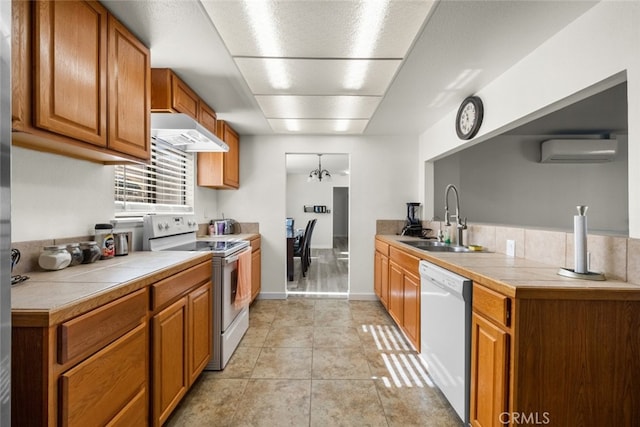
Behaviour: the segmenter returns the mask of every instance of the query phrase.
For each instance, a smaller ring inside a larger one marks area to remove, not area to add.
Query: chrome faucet
[[[446,188],[445,193],[445,226],[451,226],[450,219],[453,216],[456,218],[457,238],[457,246],[463,246],[463,230],[467,229],[467,218],[465,217],[463,222],[460,216],[459,194],[457,188],[453,184],[449,184]],[[449,212],[448,203],[449,190],[453,190],[455,195],[456,201],[456,211],[455,215],[451,215]]]

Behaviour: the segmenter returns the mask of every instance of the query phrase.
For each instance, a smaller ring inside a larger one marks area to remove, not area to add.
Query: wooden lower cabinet
[[[470,423],[475,427],[484,427],[501,425],[501,414],[506,413],[507,409],[508,350],[509,334],[474,311],[472,315],[471,379]]]
[[[374,261],[374,290],[376,294],[385,308],[388,308],[389,292],[389,261],[388,256],[376,251]]]
[[[114,418],[125,419],[143,419],[146,423],[147,379],[148,366],[147,345],[147,331],[146,324],[141,324],[133,330],[81,363],[61,375],[60,380],[60,419],[63,426],[74,426],[105,425]],[[129,405],[129,402],[136,399],[140,400],[134,405]]]
[[[211,356],[212,348],[212,290],[209,282],[189,294],[188,297],[188,354],[189,358],[188,360],[189,386],[193,383],[204,369],[209,361]]]
[[[141,289],[59,324],[35,326],[29,324],[37,320],[26,317],[13,318],[12,339],[12,417],[12,426],[47,426],[130,425],[127,420],[139,420],[144,426],[148,420],[149,338],[147,320],[149,295],[147,289]]]
[[[389,296],[387,309],[390,315],[399,326],[402,326],[404,317],[403,318],[404,300],[403,302],[404,294],[404,273],[401,267],[400,267],[392,261],[389,264]]]
[[[420,279],[411,273],[405,272],[403,279],[403,330],[408,337],[413,343],[415,348],[420,349]]]
[[[390,315],[416,349],[420,350],[420,282],[418,269],[419,259],[377,239],[375,243],[374,264],[374,291]]]
[[[563,289],[559,292],[548,290],[527,295],[507,296],[474,281],[473,296],[471,371],[471,422],[473,426],[532,425],[568,426],[573,425],[596,427],[608,425],[625,426],[637,425],[640,414],[640,336],[640,301],[623,292],[614,296],[610,294],[604,298],[586,288]]]
[[[165,421],[209,362],[212,350],[212,265],[209,259],[93,309],[50,325],[42,316],[26,313],[12,314],[11,421],[15,427],[46,426],[159,426]]]
[[[182,298],[153,317],[152,323],[153,345],[153,364],[152,368],[153,376],[153,425],[162,425],[186,393],[189,381],[187,370],[187,298]]]
[[[418,259],[409,255],[403,254],[399,257],[395,259],[393,250],[390,258],[388,270],[389,272],[388,277],[389,295],[387,308],[390,315],[402,330],[416,350],[420,350],[420,280],[418,276]],[[401,254],[395,253],[396,256]]]
[[[153,387],[152,410],[152,425],[159,426],[165,422],[209,361],[212,347],[212,300],[211,283],[209,281],[177,299],[152,317],[152,383]]]
[[[252,252],[252,266],[251,270],[252,276],[252,284],[251,301],[255,300],[261,290],[261,249],[259,249]]]

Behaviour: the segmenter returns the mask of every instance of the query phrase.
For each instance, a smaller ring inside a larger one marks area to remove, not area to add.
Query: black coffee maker
[[[418,212],[420,203],[416,202],[407,202],[407,214],[406,223],[402,231],[402,235],[412,236],[416,236],[421,237],[423,233],[423,230],[421,222],[418,216]]]

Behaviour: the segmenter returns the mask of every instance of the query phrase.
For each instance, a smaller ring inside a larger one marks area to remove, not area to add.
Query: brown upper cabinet
[[[152,84],[151,99],[151,108],[152,112],[174,113],[181,113],[189,115],[195,120],[199,120],[199,107],[202,102],[197,94],[176,75],[172,70],[165,68],[153,68],[151,71]]]
[[[239,188],[239,136],[231,126],[226,122],[222,120],[217,120],[217,136],[223,140],[229,147],[229,152],[198,153],[197,178],[197,182],[199,186],[203,186],[222,189],[235,189]]]
[[[217,119],[215,111],[209,106],[185,83],[172,70],[165,68],[154,68],[151,72],[152,80],[151,103],[151,111],[155,113],[181,113],[186,114],[193,118],[210,131],[215,134]]]
[[[182,113],[190,116],[225,142],[229,147],[229,152],[202,152],[197,154],[197,185],[219,189],[239,189],[239,135],[226,121],[218,120],[214,110],[210,107],[187,85],[172,70],[165,68],[153,68],[151,72],[152,79],[151,108],[152,112],[165,113]]]
[[[94,1],[13,1],[12,58],[12,114],[13,144],[24,147],[102,163],[122,163],[148,161],[150,157],[150,97],[151,83],[149,50],[99,3]]]

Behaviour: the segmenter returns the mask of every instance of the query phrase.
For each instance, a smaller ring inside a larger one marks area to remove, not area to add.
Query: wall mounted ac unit
[[[541,147],[541,156],[540,163],[600,163],[612,161],[616,155],[618,147],[618,143],[616,139],[553,139],[542,142]]]

